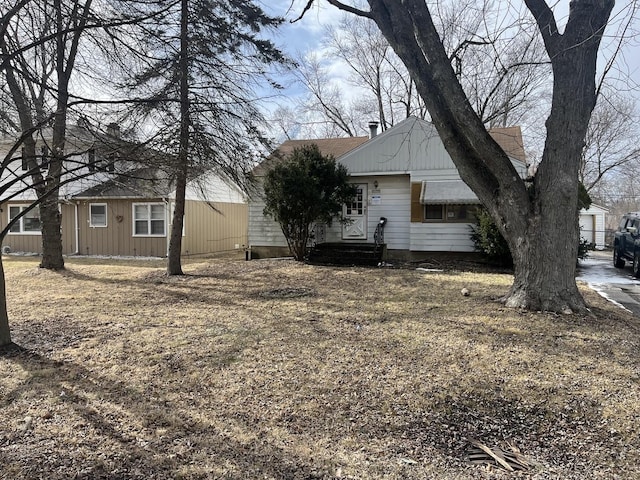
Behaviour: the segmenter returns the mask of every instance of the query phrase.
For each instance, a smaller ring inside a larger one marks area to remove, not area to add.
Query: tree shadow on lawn
[[[234,301],[229,294],[239,295],[239,298],[257,296],[264,287],[264,282],[260,279],[254,279],[240,275],[214,276],[195,274],[188,274],[181,276],[168,276],[163,272],[155,272],[133,279],[123,279],[115,277],[101,277],[68,269],[61,272],[52,272],[53,274],[87,284],[96,283],[110,287],[114,287],[120,291],[127,290],[132,293],[128,296],[140,295],[149,299],[153,298],[158,305],[173,304],[189,301],[212,305],[243,306],[240,302]],[[199,280],[214,279],[215,283],[198,283]],[[104,291],[106,295],[113,290]]]
[[[324,478],[331,474],[329,462],[302,458],[261,439],[258,431],[248,431],[246,443],[236,440],[230,430],[224,431],[188,412],[172,412],[169,399],[151,396],[120,381],[105,378],[72,362],[52,360],[14,344],[0,350],[0,359],[17,364],[30,374],[20,385],[5,395],[1,405],[4,415],[23,398],[29,401],[30,410],[35,407],[29,397],[51,396],[55,403],[49,406],[55,413],[46,412],[33,420],[33,425],[23,432],[15,429],[0,436],[0,468],[6,472],[13,472],[13,478],[85,479],[143,479],[206,478],[211,478],[210,466],[215,465],[217,475],[232,479],[261,478],[305,479]],[[70,438],[55,434],[55,428],[61,423],[77,428],[77,436]],[[116,410],[102,411],[99,407],[104,401],[117,406]],[[149,433],[158,428],[163,431],[163,435],[154,437]],[[118,420],[135,419],[138,426]],[[84,453],[79,456],[73,451],[81,447]],[[1,422],[7,427],[16,421],[5,421]],[[46,453],[38,448],[49,446]],[[128,404],[127,399],[136,400]],[[118,410],[123,418],[118,418]]]

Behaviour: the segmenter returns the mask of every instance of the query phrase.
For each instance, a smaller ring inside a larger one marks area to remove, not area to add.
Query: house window
[[[91,149],[87,151],[87,164],[89,172],[115,172],[115,163],[118,159],[118,153],[111,153],[99,158],[97,157],[95,149]]]
[[[476,204],[426,204],[424,207],[424,220],[427,222],[451,222],[472,223],[476,221],[475,215],[478,205]]]
[[[41,234],[41,226],[39,208],[37,207],[28,212],[17,221],[11,228],[9,233],[20,234]],[[15,218],[21,213],[29,207],[27,206],[9,206],[9,222]]]
[[[356,195],[352,202],[348,203],[346,207],[346,215],[363,215],[365,206],[363,192],[363,187],[358,186],[356,190]]]
[[[42,145],[40,149],[40,155],[35,154],[35,157],[30,157],[35,160],[35,164],[30,165],[34,167],[39,167],[45,170],[49,167],[50,153],[49,149],[47,145]],[[22,163],[21,167],[23,171],[29,171],[30,169],[29,159],[26,154],[26,149],[23,147],[21,151],[21,155]]]
[[[165,236],[165,205],[162,203],[149,203],[147,204],[134,204],[133,208],[134,236]]]
[[[445,205],[425,205],[425,212],[424,216],[425,220],[444,220],[444,215]]]
[[[95,149],[89,149],[87,153],[88,161],[87,163],[89,172],[94,172],[96,169],[96,156]]]
[[[90,227],[107,227],[107,204],[99,204],[93,203],[89,205],[89,212],[90,220],[89,218]]]

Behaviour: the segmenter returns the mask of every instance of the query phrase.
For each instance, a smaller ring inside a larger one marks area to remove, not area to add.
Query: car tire
[[[636,252],[635,254],[634,252],[633,269],[633,277],[638,278],[640,278],[640,253]]]
[[[619,268],[623,268],[625,265],[625,261],[624,259],[620,257],[619,249],[614,247],[613,254],[613,261],[614,267]]]

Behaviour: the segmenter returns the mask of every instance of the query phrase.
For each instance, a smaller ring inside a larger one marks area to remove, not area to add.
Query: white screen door
[[[343,210],[343,214],[350,221],[343,225],[342,236],[344,240],[350,239],[367,240],[367,184],[356,184],[357,192],[352,202],[344,205]]]

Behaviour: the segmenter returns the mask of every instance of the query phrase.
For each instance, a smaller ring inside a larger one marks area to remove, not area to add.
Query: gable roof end
[[[526,164],[526,158],[521,130],[520,126],[511,126],[513,127],[496,128],[492,128],[488,130],[489,133],[492,137],[506,153],[510,157],[520,161]]]

